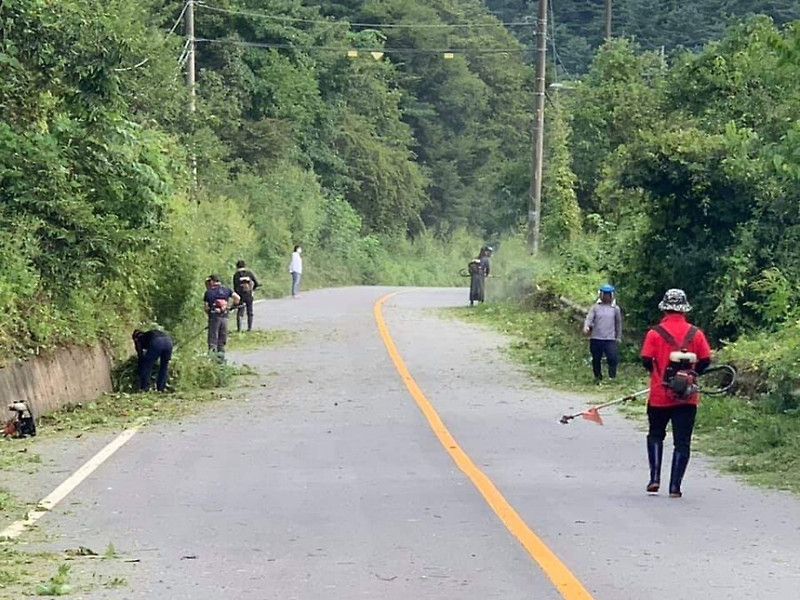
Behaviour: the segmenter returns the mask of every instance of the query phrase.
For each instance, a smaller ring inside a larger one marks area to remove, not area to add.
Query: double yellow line
[[[387,328],[382,312],[383,304],[397,293],[393,293],[382,297],[374,304],[373,311],[379,333],[394,365],[412,397],[426,418],[432,430],[456,464],[471,481],[506,527],[519,541],[528,553],[538,564],[565,600],[592,600],[592,597],[580,582],[560,560],[528,526],[487,476],[475,464],[459,445],[444,424],[436,411],[411,375],[398,350]]]

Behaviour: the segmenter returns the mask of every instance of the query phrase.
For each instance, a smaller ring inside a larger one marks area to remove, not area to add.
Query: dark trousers
[[[210,352],[224,353],[228,334],[228,316],[226,312],[222,314],[213,314],[209,315],[208,330],[208,347]]]
[[[168,366],[171,359],[173,347],[173,341],[168,337],[164,336],[154,337],[146,351],[139,360],[138,369],[140,389],[147,392],[150,388],[151,372],[156,360],[160,361],[156,389],[159,391],[164,391],[166,386],[168,375]]]
[[[592,365],[594,377],[598,379],[602,378],[601,363],[604,354],[607,360],[609,377],[612,378],[616,377],[618,362],[618,343],[614,340],[604,340],[590,339],[590,350],[592,358]]]
[[[697,409],[695,405],[687,403],[672,407],[656,407],[648,406],[647,410],[649,425],[649,429],[647,439],[649,443],[662,444],[665,438],[667,425],[671,420],[674,447],[676,453],[686,456],[687,460],[690,455],[691,440],[696,416]]]
[[[247,329],[248,331],[252,329],[253,321],[253,296],[252,292],[241,292],[240,295],[241,299],[237,309],[237,331],[241,331],[242,327],[242,320],[246,311],[247,317]]]
[[[484,303],[485,289],[485,275],[481,274],[472,274],[471,279],[469,299],[471,306],[475,301]]]

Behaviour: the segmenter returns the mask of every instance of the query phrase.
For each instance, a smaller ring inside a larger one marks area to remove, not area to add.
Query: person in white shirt
[[[299,288],[302,272],[302,260],[301,256],[302,250],[301,246],[296,245],[292,254],[289,266],[289,273],[290,271],[292,281],[291,286],[291,296],[294,298],[298,297],[299,292]]]

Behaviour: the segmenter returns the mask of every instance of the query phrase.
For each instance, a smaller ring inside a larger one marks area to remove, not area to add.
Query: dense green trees
[[[309,273],[311,282],[442,283],[456,281],[458,267],[476,250],[485,233],[499,233],[518,221],[526,192],[529,70],[523,63],[519,45],[478,2],[366,2],[308,3],[298,0],[196,3],[197,69],[196,111],[190,114],[182,70],[186,49],[181,33],[184,2],[149,0],[127,2],[8,0],[0,6],[0,108],[0,181],[3,272],[0,276],[1,347],[7,356],[56,344],[81,342],[122,334],[121,313],[132,323],[152,318],[170,327],[192,327],[204,274],[227,271],[238,257],[252,262],[267,282],[282,275],[291,245],[302,242],[320,268]],[[435,247],[443,265],[420,256],[420,249]],[[462,22],[482,24],[479,28],[451,28]],[[441,50],[462,48],[449,60]]]
[[[15,350],[68,338],[82,338],[82,324],[72,317],[79,312],[85,318],[110,319],[117,310],[134,308],[132,291],[153,266],[152,246],[181,173],[181,154],[161,131],[133,118],[133,106],[141,96],[139,86],[143,80],[136,66],[143,58],[165,46],[163,40],[154,40],[137,20],[127,4],[88,1],[84,4],[13,1],[3,2],[0,92],[3,120],[0,124],[0,229],[4,232],[3,271],[0,276],[3,347]],[[92,14],[90,27],[85,14]],[[161,67],[155,58],[153,68]]]
[[[796,93],[797,27],[780,30],[768,19],[759,18],[733,28],[723,38],[696,54],[685,53],[668,65],[624,42],[616,42],[597,56],[589,73],[567,99],[573,121],[573,157],[580,203],[612,249],[604,260],[607,271],[619,284],[634,322],[641,325],[654,318],[656,301],[667,286],[684,287],[696,303],[697,317],[716,338],[735,338],[749,332],[790,322],[798,315],[788,300],[796,294],[800,272],[795,254],[800,198],[797,184],[798,164],[796,124],[800,107]]]
[[[531,70],[523,61],[535,3],[490,2],[494,15],[478,0],[342,0],[318,3],[289,0],[211,1],[196,5],[198,83],[195,112],[190,114],[181,66],[180,2],[149,0],[127,2],[7,0],[1,6],[0,87],[0,226],[6,234],[1,244],[0,303],[4,349],[21,350],[109,333],[116,312],[177,326],[193,313],[203,275],[213,270],[225,273],[237,258],[245,258],[270,279],[282,277],[288,249],[301,242],[321,266],[318,282],[446,282],[481,241],[515,229],[527,215],[530,162]],[[659,38],[678,28],[700,40],[722,30],[711,8],[730,13],[744,9],[734,2],[699,2],[690,23],[669,4],[618,0],[615,31],[634,31],[641,42],[618,38],[580,65],[580,57],[600,43],[602,2],[557,4],[555,30],[562,71],[567,59],[588,72],[548,102],[542,226],[545,250],[559,254],[574,240],[587,249],[586,236],[602,236],[608,249],[596,263],[619,283],[634,321],[646,322],[663,287],[678,284],[688,289],[706,326],[718,337],[733,337],[755,328],[779,326],[797,316],[785,300],[796,292],[800,263],[793,252],[800,230],[797,183],[800,166],[797,89],[798,33],[761,17],[738,26],[702,50],[660,53]],[[789,3],[771,2],[762,6],[780,21],[795,15]],[[433,249],[449,263],[446,268],[420,253]],[[665,46],[689,45],[675,34]],[[579,28],[567,35],[560,29],[572,23]]]
[[[752,15],[768,15],[780,26],[800,17],[800,5],[793,0],[695,0],[691,2],[678,2],[658,0],[612,0],[612,33],[614,37],[633,39],[645,50],[663,51],[667,54],[681,48],[698,51],[707,43],[721,37],[730,22]],[[569,76],[581,75],[587,71],[597,49],[604,43],[605,0],[558,0],[552,2],[551,34],[557,53],[555,62],[562,73]],[[536,17],[537,0],[487,0],[485,4],[504,21],[517,22]],[[534,39],[532,29],[523,27],[512,27],[512,31],[526,44],[532,47]]]

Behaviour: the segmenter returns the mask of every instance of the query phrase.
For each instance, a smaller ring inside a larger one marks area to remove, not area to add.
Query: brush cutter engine
[[[692,369],[692,365],[696,364],[697,358],[695,353],[683,350],[671,352],[669,356],[670,361],[665,371],[662,385],[664,385],[673,397],[679,400],[687,400],[690,396],[698,391],[697,380],[697,373]]]

